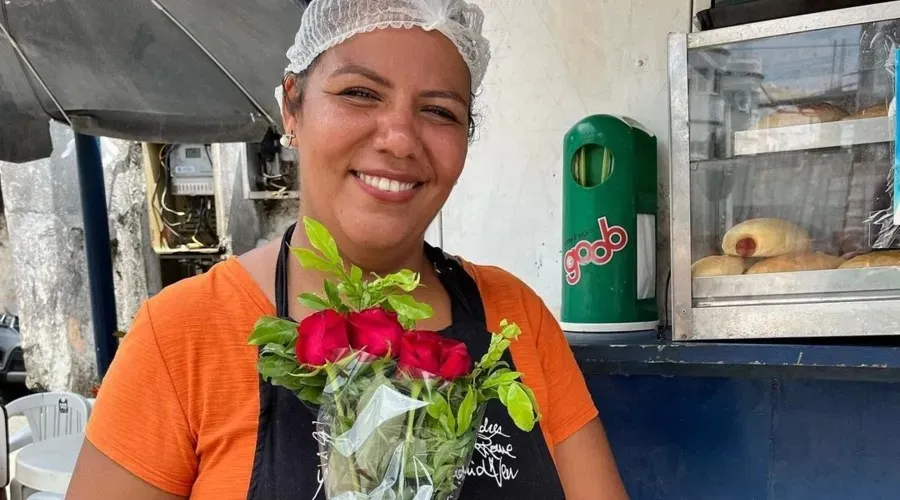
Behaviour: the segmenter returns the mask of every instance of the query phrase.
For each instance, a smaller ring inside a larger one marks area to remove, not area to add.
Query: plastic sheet
[[[283,49],[291,45],[303,13],[302,3],[267,0],[256,2],[218,2],[213,0],[138,2],[57,0],[50,2],[21,1],[5,2],[2,22],[66,113],[78,133],[152,142],[204,143],[261,141],[268,127],[281,127],[280,110],[270,98],[272,87],[280,81],[285,59]],[[50,98],[0,32],[0,123],[16,125],[0,129],[0,161],[25,162],[50,155],[51,147],[47,119],[65,120]]]
[[[444,418],[437,420],[438,411],[428,411],[431,405],[449,405],[456,416],[466,395],[459,385],[445,383],[437,379],[412,377],[398,371],[392,361],[357,358],[341,367],[339,372],[329,373],[318,411],[316,439],[319,443],[324,490],[329,500],[453,500],[458,497],[464,477],[463,471],[470,461],[475,445],[477,425],[471,425],[482,420],[484,404],[476,406],[467,421],[451,422]]]

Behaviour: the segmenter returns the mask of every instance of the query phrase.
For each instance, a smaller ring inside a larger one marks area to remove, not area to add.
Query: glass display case
[[[671,217],[673,338],[683,340],[900,335],[900,220],[896,220],[895,180],[895,70],[900,38],[900,1],[689,34],[669,35],[669,68],[672,132],[670,193]]]

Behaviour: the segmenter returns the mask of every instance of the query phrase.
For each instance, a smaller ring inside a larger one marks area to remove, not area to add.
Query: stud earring
[[[281,146],[285,148],[290,148],[292,144],[292,142],[295,136],[291,133],[289,133],[281,136],[279,140]]]

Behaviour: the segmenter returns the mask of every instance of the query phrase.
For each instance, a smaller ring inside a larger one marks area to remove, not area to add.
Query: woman
[[[490,406],[472,466],[461,499],[622,499],[626,496],[595,408],[559,326],[539,298],[520,281],[500,269],[461,263],[424,244],[423,233],[445,202],[462,171],[472,130],[472,94],[481,82],[489,58],[487,42],[481,35],[481,10],[460,0],[314,0],[305,13],[281,92],[286,147],[296,147],[300,157],[301,213],[322,222],[332,232],[345,259],[370,272],[387,273],[404,267],[421,273],[424,286],[415,297],[434,306],[434,317],[418,326],[463,339],[474,354],[487,348],[487,324],[495,328],[503,317],[519,324],[523,332],[509,359],[534,391],[544,419],[532,433],[519,432],[501,409]],[[300,319],[311,313],[289,297],[321,289],[321,275],[297,265],[285,249],[308,246],[304,233],[290,228],[282,240],[216,266],[205,275],[179,283],[146,302],[125,339],[102,387],[67,499],[307,499],[322,498],[311,415],[292,393],[260,381],[255,368],[257,350],[246,342],[255,320],[265,313]]]

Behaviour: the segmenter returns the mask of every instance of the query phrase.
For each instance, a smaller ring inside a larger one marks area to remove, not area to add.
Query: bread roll
[[[872,118],[888,116],[888,106],[884,104],[863,109],[847,117],[843,118],[843,120],[851,120]]]
[[[701,259],[692,264],[691,269],[692,278],[701,277],[719,276],[738,275],[743,274],[749,266],[748,260],[740,257],[730,256],[710,256]]]
[[[821,123],[837,121],[846,116],[845,112],[839,108],[827,103],[819,103],[810,105],[782,108],[761,118],[754,127],[756,129],[765,129]]]
[[[775,218],[758,218],[745,221],[734,226],[725,234],[722,244],[723,252],[727,255],[743,257],[773,257],[793,253],[807,252],[810,247],[810,239],[807,232],[791,222]]]
[[[859,255],[847,261],[840,266],[840,269],[845,269],[879,267],[900,266],[900,250],[893,250],[891,251],[877,251],[863,255]]]
[[[836,269],[844,262],[842,258],[829,255],[819,252],[806,252],[804,253],[797,253],[770,258],[762,261],[754,265],[747,270],[745,274],[760,274],[786,272],[809,271]]]

